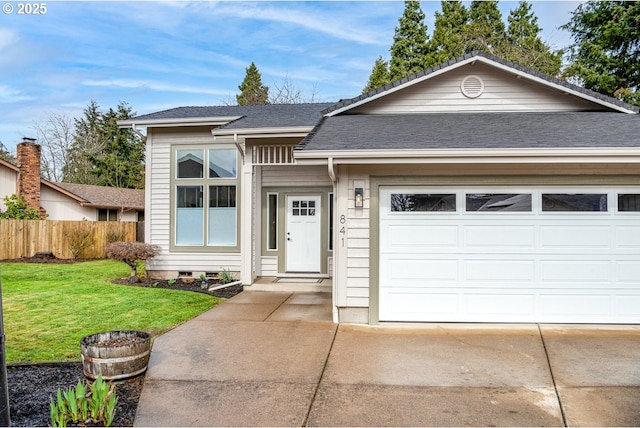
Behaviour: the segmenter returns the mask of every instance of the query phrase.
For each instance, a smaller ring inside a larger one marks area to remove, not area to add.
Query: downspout
[[[328,172],[332,182],[335,185],[337,181],[337,178],[335,174],[334,166],[333,161],[333,157],[329,157],[328,160]]]
[[[234,138],[234,143],[238,151],[240,152],[243,163],[244,164],[245,153],[244,150],[240,144],[238,140],[238,134],[236,133],[233,134]]]
[[[131,128],[133,131],[135,133],[141,138],[146,141],[146,135],[142,133],[142,132],[137,129],[135,124],[132,124]]]
[[[335,280],[332,283],[332,298],[333,302],[332,307],[332,314],[333,322],[337,324],[339,323],[339,315],[337,306],[335,301],[337,294],[337,284]],[[336,195],[336,189],[337,177],[335,171],[333,160],[333,157],[328,157],[328,173],[333,184],[334,190],[334,195]],[[334,273],[335,271],[335,259],[334,261]]]

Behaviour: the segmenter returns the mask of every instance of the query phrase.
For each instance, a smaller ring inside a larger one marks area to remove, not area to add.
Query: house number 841
[[[339,219],[340,224],[343,225],[346,223],[346,219],[345,215],[341,215]],[[342,235],[346,234],[346,230],[345,226],[341,226],[340,230],[339,231]],[[344,235],[341,239],[341,246],[343,247],[345,246],[345,242]]]

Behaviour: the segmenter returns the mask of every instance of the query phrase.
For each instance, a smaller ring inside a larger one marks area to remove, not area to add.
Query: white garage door
[[[609,188],[446,188],[382,187],[380,191],[380,226],[379,317],[381,321],[540,322],[577,323],[640,323],[640,188],[613,189]]]

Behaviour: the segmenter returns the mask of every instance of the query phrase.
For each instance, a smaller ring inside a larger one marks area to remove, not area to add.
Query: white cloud
[[[22,92],[11,87],[6,85],[0,85],[0,103],[11,103],[32,100],[36,97],[24,95]]]
[[[0,52],[5,48],[10,46],[15,43],[18,39],[17,34],[13,31],[7,28],[0,28]]]
[[[225,90],[209,89],[200,87],[171,84],[141,80],[123,79],[91,80],[82,81],[82,85],[86,86],[130,88],[140,88],[164,92],[187,93],[213,95],[226,95],[227,91]]]
[[[380,40],[379,30],[358,27],[353,21],[345,21],[345,16],[328,15],[319,8],[314,8],[312,12],[293,10],[295,5],[287,2],[275,3],[282,7],[275,7],[267,2],[263,2],[256,4],[250,4],[242,2],[231,2],[227,3],[216,3],[212,14],[216,16],[224,15],[236,18],[250,19],[290,24],[325,34],[335,38],[371,45],[379,45],[383,46],[387,44],[388,40]]]

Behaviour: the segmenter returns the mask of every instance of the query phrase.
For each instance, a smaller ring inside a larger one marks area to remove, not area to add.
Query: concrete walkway
[[[365,326],[332,324],[330,293],[287,293],[246,291],[202,315],[155,339],[135,422],[138,426],[640,426],[640,326],[595,326],[443,324]]]

